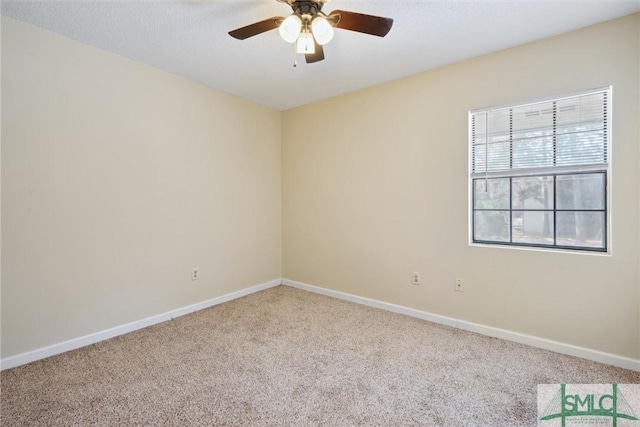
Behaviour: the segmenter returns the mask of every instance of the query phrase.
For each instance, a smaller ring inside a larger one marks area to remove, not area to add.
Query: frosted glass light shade
[[[313,36],[310,32],[306,31],[300,34],[297,41],[297,53],[302,54],[315,54],[315,45],[314,41]]]
[[[330,42],[334,35],[334,30],[330,23],[327,20],[327,19],[321,16],[317,16],[312,22],[311,27],[312,32],[315,39],[319,45],[324,45]]]
[[[299,16],[293,14],[284,19],[279,28],[279,32],[281,36],[286,42],[290,43],[294,43],[298,38],[300,34],[302,26],[302,21]]]

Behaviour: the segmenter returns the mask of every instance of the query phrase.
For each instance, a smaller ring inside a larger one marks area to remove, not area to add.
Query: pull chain
[[[296,68],[297,66],[297,54],[296,45],[294,42],[294,56],[293,67]]]

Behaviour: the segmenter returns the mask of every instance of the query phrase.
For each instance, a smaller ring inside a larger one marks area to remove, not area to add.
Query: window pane
[[[592,174],[586,174],[557,176],[556,180],[557,196],[557,209],[604,209],[605,204],[604,177],[604,173],[596,173]]]
[[[605,140],[604,132],[602,129],[591,131],[576,131],[559,128],[559,132],[565,131],[574,133],[557,134],[557,144],[556,153],[558,166],[593,164],[601,164],[606,163]],[[584,130],[588,126],[581,126],[578,128]]]
[[[504,179],[478,179],[474,180],[474,207],[477,209],[509,209],[509,178]]]
[[[489,142],[500,142],[509,141],[510,137],[510,114],[508,110],[500,110],[496,111],[490,111],[488,114],[488,128],[484,128],[480,127],[483,131],[488,132]]]
[[[549,136],[547,137],[522,139],[513,141],[513,168],[547,167],[553,165],[553,138]]]
[[[539,136],[548,135],[552,133],[553,122],[554,118],[554,104],[552,100],[547,102],[537,103],[528,105],[513,107],[512,125],[514,138],[521,138],[524,136]]]
[[[553,176],[541,176],[539,177],[531,177],[513,178],[513,187],[512,196],[513,200],[512,209],[553,209],[554,194],[553,193]]]
[[[508,170],[510,166],[509,142],[500,142],[498,143],[491,143],[487,146],[483,144],[475,145],[473,149],[473,170],[478,173],[488,171],[495,171]],[[487,149],[488,151],[488,158],[487,155]]]
[[[562,246],[569,246],[605,248],[605,241],[604,230],[605,224],[603,212],[556,212],[557,230],[556,244]]]
[[[512,225],[513,231],[513,242],[520,243],[528,243],[549,245],[553,245],[553,212],[527,211],[523,212],[513,212],[513,220]]]
[[[509,211],[476,211],[474,214],[474,240],[478,240],[502,242],[509,242],[510,238],[509,233]]]
[[[473,115],[473,171],[477,173],[487,171],[509,170],[510,166],[510,123],[508,110],[501,110],[482,113],[477,113]]]
[[[556,122],[559,146],[561,140],[564,143],[568,142],[559,136],[584,132],[591,132],[603,139],[606,126],[606,117],[605,104],[606,98],[605,93],[601,92],[579,97],[573,97],[556,101],[557,107]],[[585,135],[575,137],[574,141],[579,142]],[[583,147],[576,146],[578,152],[581,152]],[[600,143],[599,147],[602,151],[603,146]]]

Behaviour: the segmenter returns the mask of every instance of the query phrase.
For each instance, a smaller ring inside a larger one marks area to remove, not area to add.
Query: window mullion
[[[509,227],[510,243],[513,243],[513,178],[509,178]]]
[[[513,179],[511,176],[509,179],[509,229],[510,243],[513,243]],[[511,107],[509,110],[509,152],[510,170],[513,170],[513,114],[513,110]]]
[[[553,201],[553,245],[557,247],[557,207],[556,203],[557,199],[557,191],[556,185],[557,179],[557,175],[553,175],[553,190],[554,194]],[[557,166],[557,101],[553,101],[553,129],[552,133],[553,137],[553,167]]]
[[[553,190],[554,194],[553,201],[553,242],[554,246],[557,246],[557,188],[556,184],[557,180],[557,176],[555,174],[553,177]]]
[[[513,170],[513,109],[509,109],[509,170]]]
[[[557,166],[557,101],[553,101],[553,113],[552,134],[553,154],[553,167]]]

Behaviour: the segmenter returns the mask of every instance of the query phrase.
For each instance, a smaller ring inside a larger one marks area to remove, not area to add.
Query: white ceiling
[[[271,0],[151,1],[1,1],[2,14],[147,64],[278,110],[283,110],[425,71],[473,57],[566,32],[640,11],[640,0],[630,1],[602,0],[591,1],[513,0],[508,1],[392,0],[332,0],[322,9],[326,13],[338,9],[394,18],[394,24],[389,34],[383,38],[338,29],[334,38],[325,48],[325,61],[308,65],[298,54],[298,66],[293,68],[294,46],[284,42],[275,30],[241,41],[231,38],[228,31],[274,16],[286,16],[292,12],[286,4]]]

